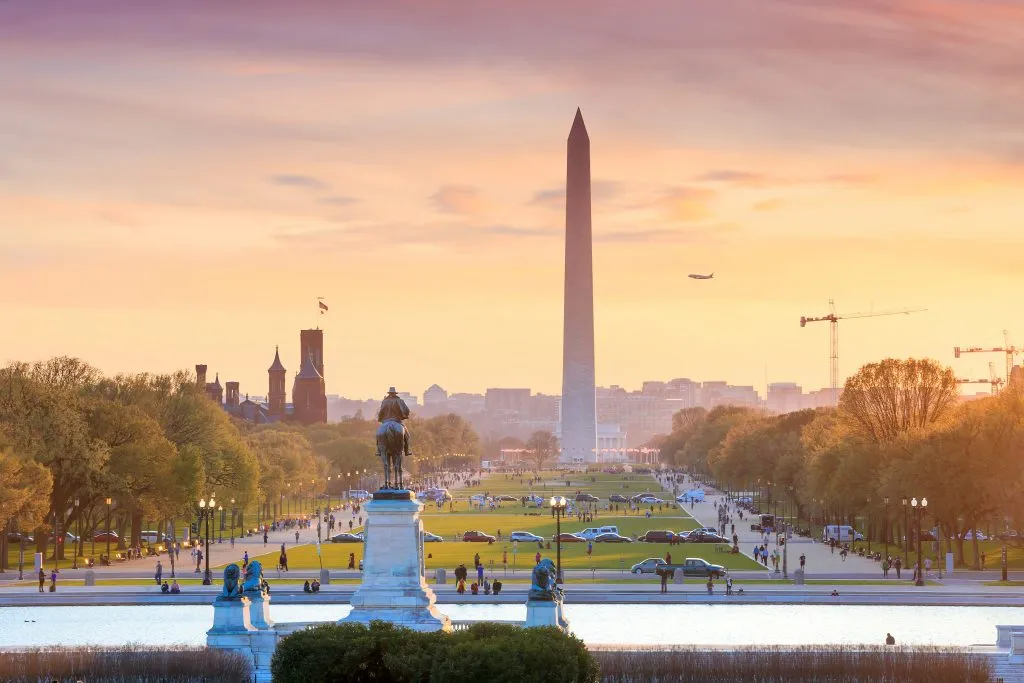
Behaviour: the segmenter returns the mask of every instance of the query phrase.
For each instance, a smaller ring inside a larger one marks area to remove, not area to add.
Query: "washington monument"
[[[563,361],[563,377],[561,407],[561,444],[563,461],[583,460],[587,462],[596,461],[597,453],[592,246],[590,152],[590,143],[581,112],[578,108],[567,140],[566,212]]]

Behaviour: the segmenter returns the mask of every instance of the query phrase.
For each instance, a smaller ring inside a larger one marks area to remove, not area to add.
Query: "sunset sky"
[[[4,0],[0,10],[0,360],[35,360],[64,354],[82,357],[105,372],[170,371],[202,362],[249,393],[263,395],[276,344],[290,375],[298,369],[298,329],[320,323],[325,330],[327,392],[377,398],[392,384],[418,395],[434,381],[454,392],[513,386],[560,392],[565,142],[577,105],[582,108],[592,143],[597,382],[637,389],[643,380],[679,377],[747,384],[794,380],[810,390],[828,383],[828,324],[799,325],[800,315],[824,316],[833,297],[840,313],[927,306],[927,313],[840,322],[840,378],[881,357],[933,356],[971,378],[986,376],[993,353],[954,360],[953,346],[1001,345],[1003,328],[1023,347],[1024,235],[1024,6],[1019,0],[431,0],[173,0]],[[324,296],[331,312],[316,319],[316,296]],[[715,271],[710,282],[685,277]]]

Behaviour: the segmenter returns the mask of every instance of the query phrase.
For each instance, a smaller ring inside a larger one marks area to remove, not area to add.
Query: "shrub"
[[[357,623],[324,624],[290,634],[279,642],[271,662],[271,670],[275,683],[300,683],[345,681],[355,683],[370,681],[381,683],[427,683],[433,658],[441,633],[423,633],[397,627],[389,622],[375,621],[368,626]]]
[[[735,650],[711,650],[691,648],[677,648],[654,650],[600,651],[594,653],[600,665],[603,683],[645,683],[654,680],[664,683],[876,683],[896,681],[903,683],[987,683],[989,679],[989,661],[984,657],[959,649],[942,649],[931,647],[867,647],[829,646],[792,648],[746,648]]]
[[[0,680],[15,683],[36,683],[40,681],[76,681],[85,680],[96,683],[159,681],[167,683],[196,683],[215,680],[230,683],[247,683],[251,677],[250,661],[235,653],[215,649],[188,647],[169,648],[129,645],[120,648],[102,649],[84,647],[35,649],[17,652],[4,652],[0,659]]]
[[[279,642],[271,664],[274,683],[332,683],[341,681],[387,683],[430,683],[480,681],[491,683],[595,683],[598,679],[598,666],[581,641],[554,628],[525,628],[503,624],[481,623],[451,634],[438,632],[422,633],[375,621],[368,627],[358,623],[325,624],[292,634]]]

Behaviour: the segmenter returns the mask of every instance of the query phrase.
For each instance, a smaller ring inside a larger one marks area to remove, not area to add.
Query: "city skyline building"
[[[589,137],[581,112],[578,107],[567,141],[565,201],[565,248],[562,391],[559,438],[561,445],[561,461],[566,462],[580,461],[591,462],[596,461],[598,444],[597,433],[594,328],[590,145]]]

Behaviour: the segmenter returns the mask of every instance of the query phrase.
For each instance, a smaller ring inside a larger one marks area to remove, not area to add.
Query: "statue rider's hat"
[[[394,386],[390,386],[388,390],[388,395],[398,395]]]

